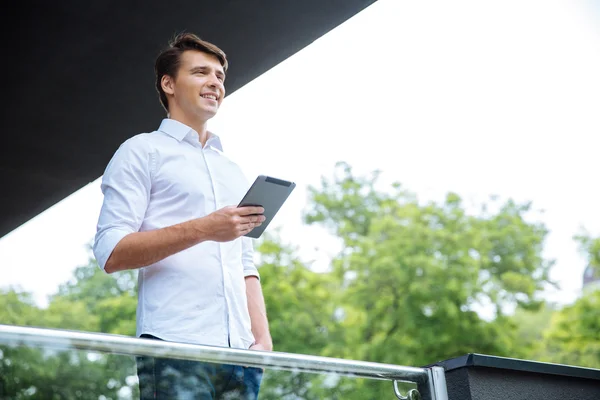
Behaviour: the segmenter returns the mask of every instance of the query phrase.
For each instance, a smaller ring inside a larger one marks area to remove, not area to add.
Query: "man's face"
[[[180,67],[176,79],[171,82],[171,86],[173,97],[168,109],[173,113],[173,107],[176,107],[191,119],[200,119],[205,121],[211,118],[216,114],[225,94],[224,82],[225,74],[219,61],[215,56],[198,51],[188,50],[182,54]]]

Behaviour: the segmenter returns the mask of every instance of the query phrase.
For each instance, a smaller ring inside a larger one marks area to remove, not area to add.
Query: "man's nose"
[[[220,88],[222,85],[220,81],[216,76],[212,76],[208,83],[211,88]]]

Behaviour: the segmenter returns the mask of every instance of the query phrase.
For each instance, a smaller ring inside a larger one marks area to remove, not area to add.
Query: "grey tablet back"
[[[264,215],[266,219],[261,226],[255,228],[244,236],[255,238],[259,238],[265,230],[273,218],[296,186],[295,183],[267,176],[259,175],[256,179],[238,206],[240,207],[247,206],[260,206],[264,208]]]

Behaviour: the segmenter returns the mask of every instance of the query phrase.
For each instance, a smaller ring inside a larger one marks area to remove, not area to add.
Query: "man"
[[[104,196],[94,246],[94,253],[99,265],[108,273],[130,269],[139,269],[137,320],[137,336],[153,339],[247,349],[272,351],[272,344],[258,272],[253,263],[253,243],[244,235],[265,221],[262,207],[235,207],[249,186],[239,167],[224,156],[219,137],[207,131],[207,121],[216,114],[225,94],[224,83],[228,62],[222,50],[192,34],[181,34],[157,58],[155,65],[157,91],[168,116],[156,131],[137,135],[124,142],[116,152],[107,167],[101,185]],[[179,399],[256,398],[262,375],[261,369],[174,360],[139,357],[138,362],[141,399]]]

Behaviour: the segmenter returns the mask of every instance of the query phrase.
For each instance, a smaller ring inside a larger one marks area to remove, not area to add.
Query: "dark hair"
[[[158,92],[161,103],[168,113],[168,102],[167,97],[162,88],[161,84],[162,76],[167,75],[176,78],[178,70],[180,66],[181,56],[186,50],[195,50],[215,56],[219,61],[225,72],[227,71],[228,65],[227,59],[225,53],[215,45],[206,41],[202,40],[197,36],[190,33],[183,33],[178,35],[170,42],[168,47],[159,54],[155,62],[155,74],[156,78],[155,85]]]

